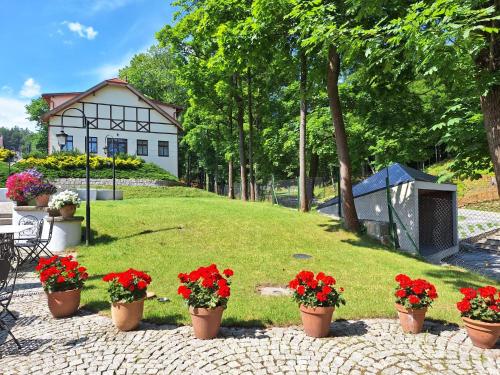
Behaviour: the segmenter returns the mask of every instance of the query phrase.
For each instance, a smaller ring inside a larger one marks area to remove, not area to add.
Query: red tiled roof
[[[121,84],[127,84],[128,82],[119,78],[116,77],[111,79],[105,80],[108,82],[116,83]]]

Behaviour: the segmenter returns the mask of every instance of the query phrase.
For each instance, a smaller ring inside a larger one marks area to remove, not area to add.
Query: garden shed
[[[353,188],[356,209],[359,219],[363,221],[367,227],[376,228],[389,228],[390,217],[387,190],[390,194],[392,221],[396,236],[396,243],[401,250],[419,254],[431,261],[437,261],[458,251],[457,208],[456,185],[437,183],[437,177],[425,173],[398,163],[397,162],[356,184]],[[334,216],[343,216],[339,206],[339,196],[322,203],[318,208],[319,212]]]

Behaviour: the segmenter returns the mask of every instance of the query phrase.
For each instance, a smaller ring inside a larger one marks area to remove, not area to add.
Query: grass
[[[467,205],[465,208],[469,209],[485,211],[500,212],[500,200],[495,200],[493,201],[487,201],[479,202]]]
[[[419,259],[386,249],[369,240],[341,230],[338,223],[316,213],[302,214],[296,211],[263,203],[245,203],[226,199],[198,190],[183,188],[126,189],[129,199],[122,201],[100,201],[93,204],[93,228],[95,232],[95,244],[89,248],[77,247],[79,261],[89,269],[91,277],[82,295],[82,302],[91,310],[109,313],[109,306],[105,283],[100,280],[107,272],[124,270],[131,267],[147,271],[154,278],[150,288],[159,297],[168,297],[172,302],[163,303],[148,299],[145,306],[145,319],[155,322],[185,324],[190,322],[186,306],[176,292],[178,285],[177,274],[214,262],[222,268],[231,267],[235,272],[231,299],[224,315],[223,325],[265,326],[298,324],[300,320],[297,306],[287,297],[262,297],[255,292],[258,284],[272,284],[285,285],[300,269],[323,271],[333,275],[346,290],[347,305],[335,312],[336,318],[352,319],[396,316],[393,304],[394,275],[402,272],[414,277],[423,277],[436,284],[440,297],[427,315],[431,318],[459,323],[459,315],[453,304],[461,298],[457,289],[464,286],[497,285],[492,281],[458,268],[431,265]],[[305,253],[312,255],[312,259],[302,260],[292,258],[293,253]],[[146,196],[155,198],[138,198],[140,189]]]

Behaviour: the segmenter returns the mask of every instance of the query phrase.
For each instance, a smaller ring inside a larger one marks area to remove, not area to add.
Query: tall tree
[[[300,201],[300,210],[304,212],[309,211],[308,195],[307,190],[306,154],[307,121],[307,58],[305,52],[301,49],[300,56],[300,112],[299,159],[299,179]]]
[[[50,109],[46,101],[41,97],[34,99],[32,99],[30,103],[26,105],[26,111],[28,115],[28,120],[36,122],[37,134],[34,143],[36,150],[40,152],[47,153],[48,151],[48,124],[44,123],[41,118],[42,115]]]

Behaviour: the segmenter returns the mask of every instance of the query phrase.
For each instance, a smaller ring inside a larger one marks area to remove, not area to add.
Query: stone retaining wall
[[[121,186],[145,186],[149,187],[174,186],[178,186],[183,185],[177,181],[165,180],[159,180],[137,179],[116,179],[116,185]],[[53,179],[51,182],[60,188],[72,188],[76,187],[85,186],[86,182],[85,178],[59,178],[57,179]],[[90,185],[112,185],[113,181],[112,179],[96,179],[90,178]]]

